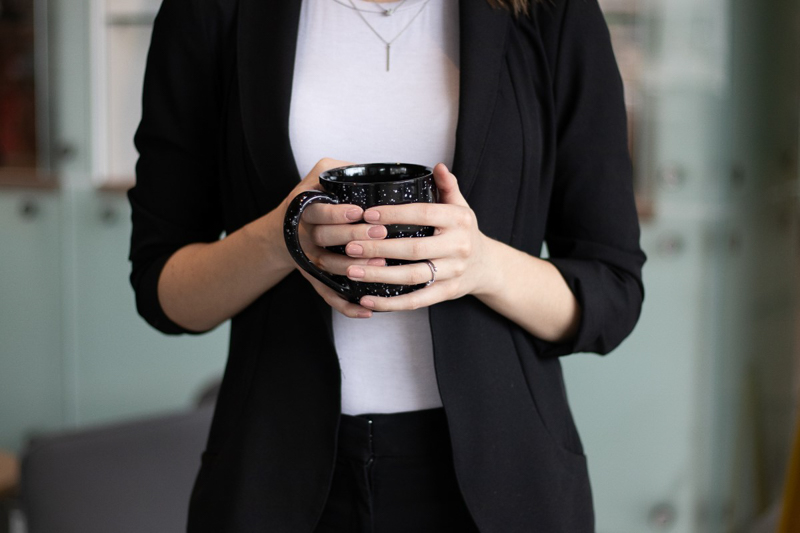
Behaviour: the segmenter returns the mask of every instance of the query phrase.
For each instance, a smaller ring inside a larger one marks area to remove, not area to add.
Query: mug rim
[[[363,186],[368,185],[375,186],[383,184],[402,184],[414,182],[423,179],[427,178],[433,174],[433,168],[424,165],[413,163],[389,162],[375,162],[371,163],[367,163],[347,165],[330,169],[323,172],[319,175],[319,180],[334,184],[353,186]],[[339,181],[331,178],[331,173],[351,168],[364,168],[372,166],[395,166],[416,167],[424,170],[424,174],[419,176],[397,180],[377,182],[371,181]]]

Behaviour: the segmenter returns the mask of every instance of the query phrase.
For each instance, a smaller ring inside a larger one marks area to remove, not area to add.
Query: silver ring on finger
[[[433,284],[436,280],[437,267],[435,266],[433,262],[429,260],[425,260],[426,265],[427,264],[431,271],[431,280],[427,281],[425,285],[427,287]]]

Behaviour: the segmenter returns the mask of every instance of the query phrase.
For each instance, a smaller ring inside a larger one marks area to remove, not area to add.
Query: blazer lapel
[[[261,0],[242,0],[240,6],[238,36],[239,81],[245,134],[256,168],[263,179],[280,180],[289,191],[299,179],[289,140],[289,112],[301,0],[283,0],[279,2],[268,2]],[[459,0],[460,28],[460,99],[453,172],[458,176],[463,194],[467,197],[473,184],[490,123],[497,90],[510,15],[506,10],[492,8],[486,0]]]
[[[482,151],[488,132],[499,82],[510,14],[506,10],[493,8],[484,0],[460,0],[459,5],[460,24],[460,98],[453,171],[459,180],[462,193],[467,198],[475,180]]]
[[[255,166],[262,180],[276,180],[287,192],[298,183],[299,178],[289,139],[289,115],[296,45],[301,4],[301,0],[283,0],[276,2],[261,0],[240,0],[238,21],[238,61],[239,85],[244,133]]]
[[[238,72],[244,134],[257,171],[263,180],[276,180],[279,189],[291,190],[299,179],[289,139],[289,115],[301,0],[283,0],[279,2],[260,0],[240,0],[238,21]],[[459,0],[460,58],[460,98],[453,171],[459,179],[462,192],[467,198],[475,180],[482,150],[487,136],[498,86],[510,15],[506,10],[492,8],[486,0]],[[328,324],[330,320],[329,313],[323,313]]]
[[[289,192],[300,180],[291,146],[289,135],[289,117],[297,37],[301,5],[301,0],[283,0],[276,2],[264,0],[241,0],[239,8],[238,45],[238,61],[239,85],[244,135],[257,172],[262,180],[274,180],[274,187],[279,191]],[[321,297],[315,297],[316,302],[327,330],[332,339],[331,312]]]

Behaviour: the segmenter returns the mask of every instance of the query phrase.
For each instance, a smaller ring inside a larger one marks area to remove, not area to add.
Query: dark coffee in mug
[[[375,206],[421,202],[434,203],[439,199],[431,168],[422,165],[399,163],[371,163],[336,168],[322,173],[319,178],[323,191],[305,191],[294,198],[286,212],[284,223],[284,236],[290,255],[301,268],[350,301],[356,303],[365,295],[386,296],[395,296],[416,290],[426,285],[398,285],[352,281],[345,276],[335,275],[321,270],[309,260],[301,248],[298,233],[299,220],[305,208],[315,202],[358,205],[365,210]],[[387,225],[387,238],[423,237],[432,235],[435,229],[429,226]],[[387,266],[404,264],[409,262],[387,258]],[[344,254],[344,246],[332,248],[334,252]]]

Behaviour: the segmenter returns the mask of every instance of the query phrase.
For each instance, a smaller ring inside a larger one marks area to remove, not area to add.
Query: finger
[[[335,168],[352,165],[355,163],[343,160],[339,160],[334,158],[324,157],[317,162],[312,170],[312,174],[316,172],[318,174]]]
[[[307,224],[346,224],[361,220],[363,212],[362,208],[358,206],[349,204],[337,204],[315,203],[310,205],[304,210],[301,221]]]
[[[401,285],[416,285],[428,283],[434,279],[434,274],[426,261],[407,265],[393,266],[375,266],[359,264],[348,266],[346,272],[347,277],[356,281],[382,283]],[[436,262],[435,266],[436,270],[435,279],[439,281],[451,278],[456,272],[456,268],[451,268],[454,262],[443,259]]]
[[[443,234],[437,236],[414,238],[400,238],[369,241],[356,241],[348,243],[345,250],[349,257],[377,257],[410,260],[416,260],[433,259],[454,256],[459,257],[468,257],[471,253],[471,246],[469,240],[455,239],[448,235]]]
[[[399,224],[424,225],[438,227],[465,226],[472,224],[474,217],[472,210],[467,207],[441,204],[421,203],[411,203],[413,204],[391,205],[371,207],[363,213],[363,219],[367,222],[373,224]]]
[[[321,190],[321,187],[319,183],[319,175],[324,171],[341,166],[346,166],[352,164],[347,162],[330,158],[323,158],[317,162],[311,170],[297,185],[290,196],[293,197],[303,191],[312,190]]]
[[[457,179],[442,162],[434,166],[434,179],[439,192],[439,201],[444,204],[449,204],[458,205],[466,208],[468,205],[459,188]]]
[[[301,270],[301,274],[310,282],[312,286],[328,305],[342,314],[350,318],[370,318],[372,315],[372,311],[360,305],[349,302],[342,297],[337,293],[307,273]]]
[[[342,275],[346,275],[348,268],[354,266],[379,268],[385,266],[386,262],[381,258],[360,258],[356,259],[340,254],[321,249],[312,261],[319,269],[332,274]]]
[[[306,181],[314,183],[318,182],[319,175],[323,172],[334,168],[351,165],[352,163],[346,161],[329,158],[321,158],[314,166],[301,182],[301,183],[305,183]]]
[[[436,282],[429,286],[410,293],[398,296],[389,297],[365,296],[360,301],[362,307],[376,311],[402,311],[413,310],[431,306],[442,301],[449,299],[449,290],[447,282],[440,283]]]
[[[377,240],[384,239],[387,235],[387,230],[385,226],[381,225],[357,224],[337,225],[323,224],[310,227],[310,236],[312,241],[315,245],[324,247],[344,245],[351,241],[368,240]]]

